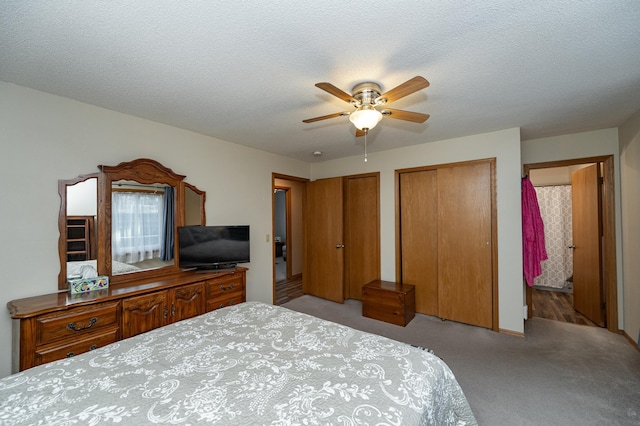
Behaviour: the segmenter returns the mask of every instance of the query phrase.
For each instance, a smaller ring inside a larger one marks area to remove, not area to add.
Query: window
[[[148,259],[159,258],[163,241],[163,213],[164,205],[162,193],[135,192],[112,192],[112,256],[114,260],[127,263],[135,263]]]

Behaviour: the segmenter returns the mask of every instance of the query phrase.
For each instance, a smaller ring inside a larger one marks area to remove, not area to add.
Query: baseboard
[[[563,293],[573,293],[573,287],[550,287],[534,285],[533,288],[537,290],[546,291],[558,292]]]
[[[524,332],[518,332],[511,330],[503,329],[499,329],[498,332],[504,334],[506,334],[518,337],[524,338],[525,336]]]
[[[621,330],[621,334],[631,343],[638,352],[640,352],[640,341],[638,342],[634,341],[624,330]],[[639,338],[640,340],[640,335]]]

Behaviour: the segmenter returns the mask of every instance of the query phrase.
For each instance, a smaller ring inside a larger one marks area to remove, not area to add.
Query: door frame
[[[272,215],[271,237],[272,253],[271,261],[272,269],[272,304],[276,305],[277,302],[276,291],[275,245],[272,238],[275,234],[275,190],[281,186],[276,185],[276,179],[300,182],[304,184],[309,183],[309,179],[295,176],[272,172],[271,185]],[[305,209],[306,201],[306,191],[303,189],[302,200],[302,247],[295,248],[302,261],[302,270],[304,274],[306,260],[304,254],[304,249],[306,242],[305,228],[306,226],[306,214]],[[291,235],[290,222],[291,211],[289,205],[287,205],[287,239]],[[292,276],[291,262],[287,261],[287,275]],[[287,200],[290,196],[289,190],[287,193]]]
[[[274,253],[275,251],[275,223],[276,219],[275,210],[275,196],[278,190],[285,191],[285,232],[287,237],[291,235],[291,187],[281,185],[277,185],[274,189],[274,228],[273,232],[274,238]],[[285,273],[285,280],[290,279],[292,275],[291,262],[287,262],[285,259],[286,268]],[[275,262],[276,255],[275,252],[273,257]],[[286,246],[286,239],[285,244]]]
[[[523,173],[528,176],[530,170],[570,166],[591,163],[597,163],[603,167],[603,178],[601,211],[603,224],[603,272],[606,313],[606,328],[612,332],[619,333],[618,322],[617,279],[617,264],[615,222],[615,186],[614,159],[613,155],[607,155],[594,157],[580,158],[537,163],[523,164]],[[532,292],[529,286],[525,284],[526,290],[526,299],[528,318],[532,318]]]

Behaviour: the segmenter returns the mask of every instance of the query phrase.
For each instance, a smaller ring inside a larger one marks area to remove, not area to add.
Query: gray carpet
[[[509,335],[419,314],[405,327],[396,326],[361,316],[360,301],[350,300],[340,304],[306,295],[285,303],[284,307],[412,344],[430,348],[450,366],[464,391],[480,425],[640,425],[640,353],[624,337],[603,329],[534,318],[527,321],[525,327],[525,338]]]

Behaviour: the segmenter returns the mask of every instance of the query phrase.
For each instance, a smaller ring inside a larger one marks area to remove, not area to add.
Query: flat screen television
[[[235,225],[233,226],[186,226],[178,228],[179,264],[182,269],[196,269],[207,270],[233,268],[239,263],[250,263],[250,233],[248,225]]]

